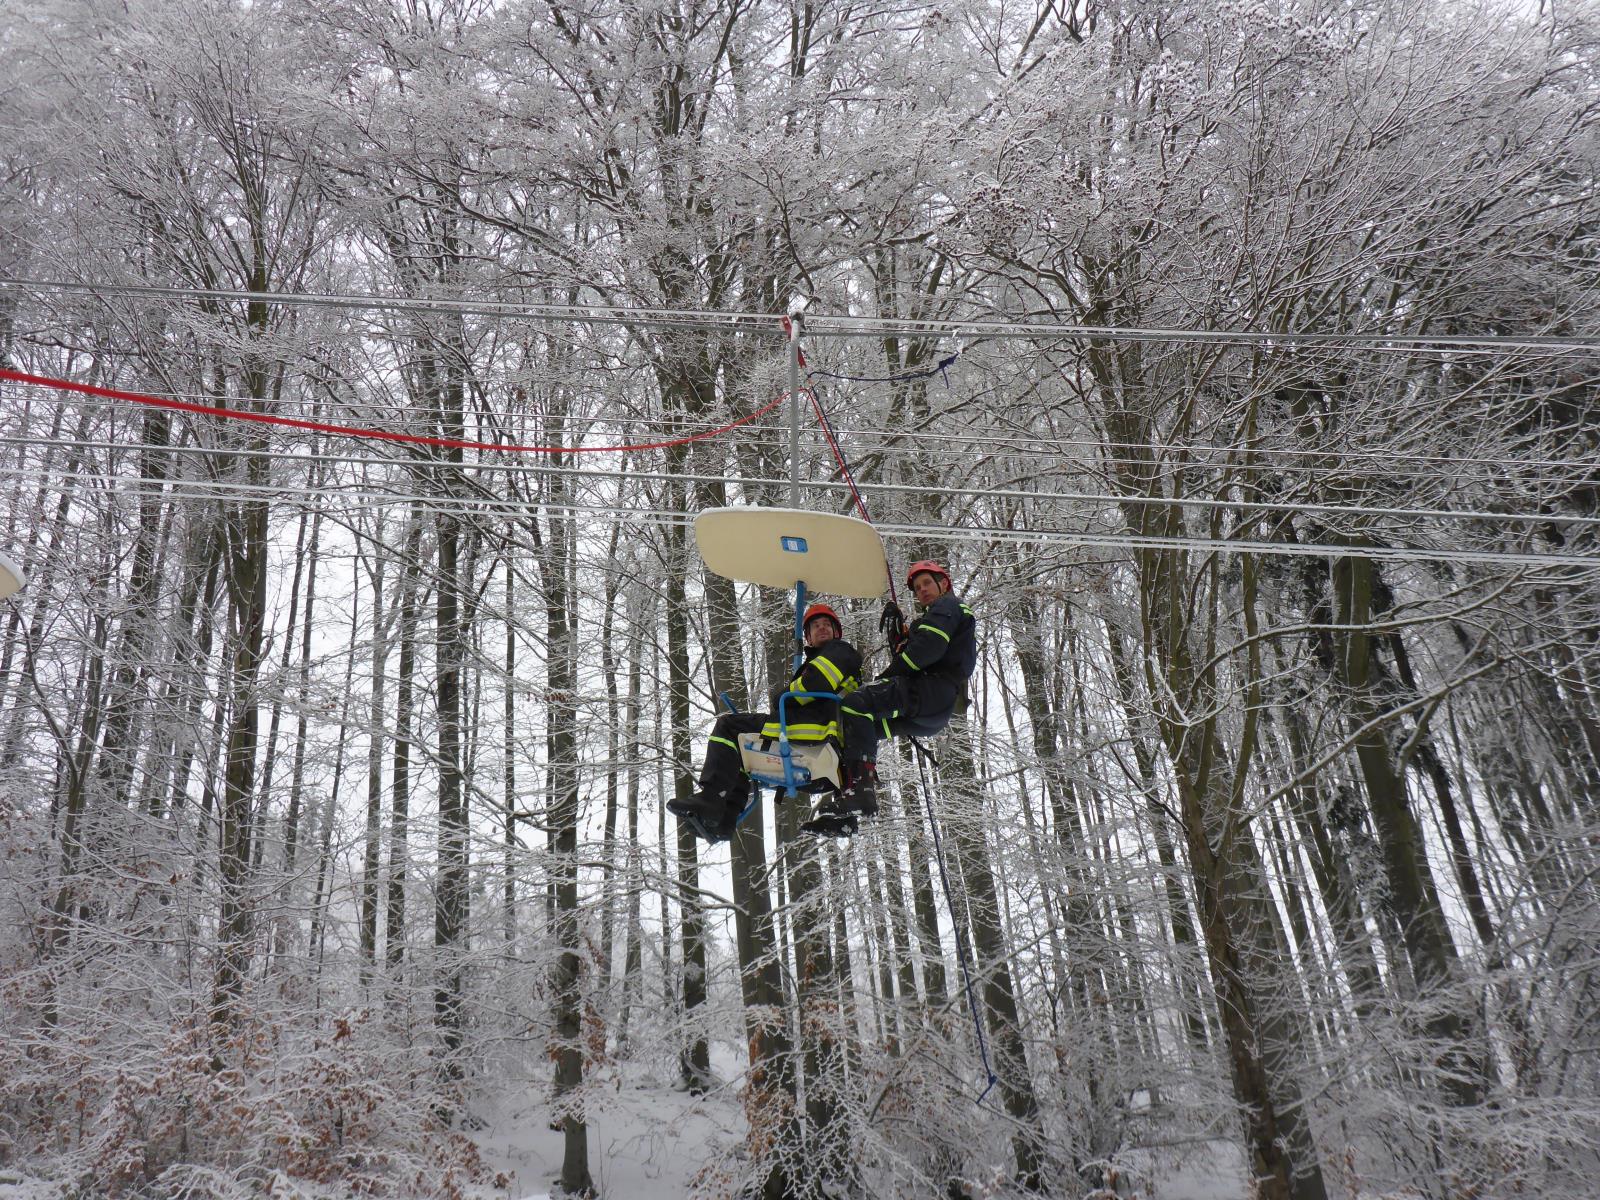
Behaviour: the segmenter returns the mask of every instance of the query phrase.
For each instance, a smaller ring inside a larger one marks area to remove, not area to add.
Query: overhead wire
[[[292,487],[231,480],[208,481],[147,479],[102,472],[20,470],[0,465],[0,478],[59,485],[65,483],[96,484],[132,491],[130,485],[147,484],[174,500],[260,499],[296,506],[328,500],[347,507],[357,501],[374,504],[418,504],[431,511],[464,514],[519,516],[554,513],[625,518],[637,522],[678,525],[691,523],[697,510],[646,508],[619,504],[588,504],[542,497],[526,499],[490,496],[452,496],[344,485],[321,494]],[[876,526],[885,537],[921,541],[934,538],[967,542],[1020,542],[1122,550],[1163,549],[1300,557],[1345,557],[1356,550],[1349,545],[1322,541],[1282,542],[1257,539],[1124,534],[1010,525],[937,526],[877,521]],[[1593,553],[1405,545],[1364,545],[1358,548],[1361,556],[1377,559],[1600,569],[1600,548]]]
[[[1394,463],[1414,468],[1405,475],[1433,475],[1433,467],[1478,466],[1556,470],[1569,469],[1583,473],[1587,483],[1600,473],[1600,465],[1581,458],[1559,459],[1437,454],[1354,450],[1341,447],[1320,448],[1230,445],[1182,442],[1156,446],[1102,439],[1057,438],[1019,430],[1015,435],[987,434],[947,434],[929,430],[887,432],[883,429],[832,424],[839,438],[887,438],[886,444],[871,448],[870,454],[923,454],[927,444],[949,444],[965,449],[987,446],[1008,457],[1059,458],[1062,449],[1089,449],[1103,453],[1095,463],[1169,465],[1176,469],[1206,469],[1221,465],[1204,461],[1170,463],[1161,453],[1245,455],[1277,472],[1331,470],[1350,462]],[[411,418],[436,422],[438,410],[390,403],[339,401],[339,409],[368,410],[387,419]],[[569,414],[563,419],[574,425],[603,427],[647,423],[648,419],[632,415]],[[685,433],[720,428],[718,420],[674,414],[656,419],[675,432]],[[787,433],[784,426],[760,424],[751,417],[744,436],[771,439],[756,443],[783,450]],[[178,392],[166,389],[144,391],[146,395],[196,404],[219,399],[215,394]],[[26,402],[70,406],[93,402],[93,398],[43,394],[28,395]],[[1330,466],[1276,462],[1275,458],[1331,458]],[[1147,453],[1131,458],[1103,452],[1116,449],[1143,450]],[[1534,482],[1555,482],[1556,476],[1521,477]],[[1015,439],[1033,438],[1031,445],[1014,445]],[[480,410],[465,410],[473,418],[487,415]],[[916,447],[894,445],[899,441],[915,441]]]
[[[1102,453],[1093,460],[1079,460],[1055,453],[1048,447],[1022,447],[999,445],[986,459],[1047,461],[1055,465],[1057,473],[1103,476],[1106,467],[1129,466],[1158,471],[1162,476],[1255,466],[1276,475],[1298,475],[1310,478],[1348,473],[1344,458],[1364,458],[1358,452],[1289,450],[1288,454],[1325,457],[1335,460],[1325,464],[1265,461],[1252,463],[1240,462],[1175,461],[1170,458],[1128,457]],[[1517,471],[1515,482],[1522,487],[1564,488],[1594,485],[1600,478],[1600,465],[1582,460],[1524,460],[1513,458],[1418,456],[1385,456],[1418,464],[1414,470],[1387,468],[1382,478],[1400,481],[1419,479],[1439,481],[1441,466],[1477,466]],[[786,450],[784,430],[752,422],[743,428],[756,444],[778,452]],[[920,463],[929,457],[922,447],[884,445],[867,451],[874,457],[916,456]],[[1530,465],[1543,469],[1567,466],[1575,475],[1521,473],[1521,468]],[[674,421],[672,426],[680,432],[714,428],[712,422]],[[1219,447],[1195,447],[1230,453],[1247,453],[1254,459],[1274,451]],[[883,436],[881,431],[836,429],[837,436]],[[503,468],[480,462],[469,462],[460,465],[472,470],[498,470]],[[1088,448],[1115,444],[1083,441],[1059,444]],[[976,436],[968,440],[972,446],[1002,441]],[[302,457],[298,452],[274,451],[287,459]],[[971,464],[970,454],[951,460]],[[1174,452],[1186,452],[1190,447],[1174,446]],[[958,434],[942,440],[960,441]],[[78,403],[68,397],[59,403]],[[918,434],[916,441],[932,440]]]
[[[1600,527],[1600,517],[1565,513],[1352,505],[1294,501],[1134,495],[989,487],[975,488],[899,483],[861,483],[851,478],[845,483],[812,481],[812,490],[854,495],[859,508],[862,494],[934,496],[949,499],[1100,504],[1108,509],[1123,506],[1180,507],[1250,514],[1279,513],[1313,513],[1329,517],[1458,520]],[[305,452],[288,454],[186,444],[180,445],[101,441],[72,441],[74,448],[146,454],[169,454],[242,460],[264,458],[289,464],[332,464],[360,466],[444,468],[479,475],[556,478],[602,482],[629,480],[704,483],[734,482],[744,488],[781,488],[787,481],[776,476],[742,476],[733,481],[711,474],[535,465],[517,462],[457,464],[422,458],[403,458]],[[27,448],[60,447],[68,443],[53,439],[0,436],[0,446]]]
[[[807,337],[866,337],[936,335],[963,337],[1067,337],[1096,339],[1269,346],[1358,346],[1383,350],[1514,350],[1562,354],[1600,351],[1600,335],[1431,335],[1387,333],[1376,330],[1337,333],[1279,330],[1203,330],[1153,326],[1108,326],[1047,320],[877,318],[854,315],[807,314]],[[732,327],[776,337],[775,313],[532,301],[490,301],[427,297],[338,294],[174,286],[0,277],[0,287],[96,296],[123,295],[148,298],[222,300],[302,306],[524,318],[536,320],[625,325],[686,326],[708,332]]]
[[[604,447],[582,446],[522,446],[413,434],[395,430],[363,429],[275,414],[231,409],[148,393],[135,393],[0,369],[0,378],[72,391],[103,399],[129,401],[176,409],[193,414],[258,421],[333,436],[347,436],[476,450],[483,452],[506,451],[578,453],[600,451],[624,452],[650,450],[713,436],[753,422],[783,400],[783,395],[762,408],[728,424],[706,427],[702,431],[684,436],[682,423],[673,428],[681,436],[671,441]],[[866,485],[886,492],[915,490],[935,492],[943,496],[973,500],[996,500],[1047,501],[1119,505],[1147,503],[1165,505],[1177,503],[1190,507],[1206,507],[1242,513],[1283,512],[1316,512],[1326,516],[1377,516],[1414,519],[1469,519],[1484,522],[1528,521],[1574,525],[1598,524],[1600,520],[1570,514],[1505,512],[1365,506],[1322,505],[1273,501],[1224,500],[1159,496],[1151,497],[1012,489],[973,489],[923,488],[918,486]],[[1348,548],[1309,543],[1254,542],[1236,539],[1152,538],[1121,534],[1094,534],[1084,531],[1018,530],[1012,525],[977,531],[986,538],[1009,538],[1021,533],[1031,537],[1061,535],[1077,540],[1079,544],[1113,547],[1157,546],[1166,547],[1207,547],[1267,553],[1339,553]],[[1486,561],[1517,562],[1532,565],[1588,565],[1596,560],[1588,555],[1483,549],[1435,551],[1427,547],[1384,548],[1401,557],[1424,558],[1436,554],[1462,561]],[[129,285],[123,290],[142,295],[176,295],[264,299],[282,299],[331,304],[391,304],[387,298],[361,298],[265,293],[232,292],[210,289],[159,289]],[[383,501],[410,500],[433,504],[442,502],[465,505],[478,512],[507,505],[514,508],[549,507],[541,502],[530,502],[486,496],[441,498],[437,496],[418,496],[386,491],[377,494]],[[812,399],[858,507],[862,506],[861,493],[841,454],[835,434],[813,391]],[[1237,462],[1217,465],[1152,461],[1148,454],[1121,462],[1136,463],[1144,470],[1156,465],[1164,473],[1238,466]],[[199,494],[214,496],[229,488],[236,496],[244,485],[231,481],[187,481],[183,486],[204,489]],[[1102,456],[1097,465],[1105,464],[1105,452],[1118,444],[1106,442],[1073,443],[1062,440],[1050,446],[1028,448],[1033,454],[1048,453],[1056,447],[1073,444],[1096,449]],[[131,482],[127,475],[109,472],[101,474],[84,473],[66,477],[85,481]],[[1482,460],[1484,464],[1520,468],[1532,465],[1518,459]],[[1254,448],[1218,447],[1220,453],[1257,455],[1267,451]],[[1000,446],[995,457],[1008,457],[1014,452],[1003,439],[995,438],[992,444]],[[949,536],[949,531],[904,527],[911,536],[926,536],[929,532]],[[1136,334],[1149,331],[1113,331],[1090,327],[1074,327],[1075,333],[1130,332]],[[437,460],[403,460],[388,458],[371,458],[376,462],[407,462],[437,465]],[[943,371],[957,356],[941,359],[927,374]],[[172,495],[177,485],[171,481],[152,479],[140,481],[160,484]],[[493,305],[484,310],[507,316],[513,306]],[[455,469],[483,470],[488,464],[448,464]],[[565,312],[589,310],[597,306],[555,306]],[[187,451],[206,453],[234,453],[199,447],[183,447]],[[44,287],[56,285],[42,281],[12,281],[11,286],[20,283]],[[1290,447],[1289,453],[1307,455],[1320,452]],[[26,478],[26,474],[9,468],[6,473],[11,478]],[[974,439],[945,434],[970,447]],[[416,301],[432,311],[442,302]],[[753,480],[746,481],[758,487],[779,481]],[[283,454],[286,459],[307,459],[307,455]],[[764,314],[743,314],[764,321],[771,320]],[[384,413],[393,420],[395,406],[387,406]],[[1314,464],[1293,464],[1302,469],[1320,469]],[[599,417],[584,417],[579,420],[600,423]],[[1202,334],[1210,341],[1209,331],[1187,331]],[[341,488],[341,495],[349,496],[349,488]],[[268,485],[263,491],[281,493]],[[93,290],[94,285],[84,284],[82,289]],[[882,431],[871,431],[872,435],[882,437]],[[207,395],[204,399],[213,402],[217,397]],[[1185,454],[1198,448],[1183,447]],[[129,450],[154,448],[129,446]],[[637,417],[629,419],[634,424],[641,423]],[[582,511],[584,506],[576,506],[571,511]],[[647,317],[655,315],[652,310],[644,312]],[[616,509],[636,514],[634,509]],[[1561,463],[1561,467],[1582,465]],[[1268,469],[1282,469],[1282,463]],[[431,420],[438,414],[426,413]],[[1462,339],[1449,339],[1454,345]],[[593,472],[574,472],[581,476]],[[1562,481],[1565,487],[1574,481]],[[895,527],[885,526],[885,533]],[[159,447],[168,451],[176,447]],[[392,303],[414,303],[408,300]],[[1160,331],[1165,335],[1175,331]],[[676,517],[688,514],[668,514]]]

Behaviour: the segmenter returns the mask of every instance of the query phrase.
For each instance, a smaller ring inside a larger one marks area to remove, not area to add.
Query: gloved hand
[[[904,647],[908,637],[904,614],[898,605],[891,600],[885,604],[879,623],[880,631],[886,636],[892,655],[898,655]]]

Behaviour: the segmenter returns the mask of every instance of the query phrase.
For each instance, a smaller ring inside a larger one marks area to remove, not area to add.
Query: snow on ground
[[[1140,1186],[1135,1193],[1142,1200],[1246,1200],[1249,1194],[1241,1151],[1236,1144],[1213,1140],[1184,1147],[1176,1155],[1170,1149],[1154,1153],[1132,1149],[1120,1157],[1139,1175]]]
[[[732,1081],[701,1098],[672,1090],[670,1079],[635,1071],[605,1070],[592,1078],[585,1090],[590,1168],[596,1187],[605,1200],[665,1200],[696,1195],[695,1178],[707,1162],[743,1138],[743,1116],[737,1098],[741,1065],[730,1052],[713,1054],[713,1069],[720,1079]],[[513,1200],[547,1200],[559,1177],[564,1152],[563,1133],[549,1128],[548,1087],[543,1083],[530,1085],[526,1094],[506,1096],[496,1108],[474,1110],[486,1126],[475,1136],[487,1165],[512,1179],[507,1192],[479,1192],[484,1200],[508,1196]]]
[[[713,1044],[713,1068],[727,1084],[702,1098],[672,1090],[669,1079],[640,1072],[612,1069],[598,1076],[586,1091],[591,1172],[602,1200],[686,1200],[718,1189],[696,1185],[702,1167],[742,1140],[745,1125],[737,1097],[743,1064],[733,1050]],[[548,1086],[540,1081],[529,1085],[522,1095],[506,1095],[492,1111],[481,1107],[475,1113],[486,1125],[475,1135],[487,1166],[511,1179],[506,1192],[477,1191],[474,1200],[558,1200],[564,1135],[549,1128]],[[1153,1151],[1132,1149],[1119,1156],[1133,1185],[1129,1200],[1246,1200],[1248,1193],[1239,1148],[1227,1142],[1203,1142]]]
[[[0,1200],[60,1200],[63,1190],[59,1184],[30,1179],[22,1175],[0,1170]]]

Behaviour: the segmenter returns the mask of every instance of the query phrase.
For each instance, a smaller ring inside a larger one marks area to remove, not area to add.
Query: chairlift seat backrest
[[[888,575],[882,539],[875,528],[866,521],[846,515],[751,506],[705,509],[693,524],[697,545],[706,566],[717,574],[739,581],[787,589],[803,581],[809,593],[873,599],[885,593]]]
[[[19,591],[25,584],[26,578],[22,568],[4,555],[0,553],[0,600],[4,600]]]

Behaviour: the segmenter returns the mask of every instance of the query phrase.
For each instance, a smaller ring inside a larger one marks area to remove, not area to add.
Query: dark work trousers
[[[939,677],[920,673],[883,679],[850,693],[843,701],[845,756],[848,762],[876,762],[878,740],[898,736],[926,737],[939,733],[949,722],[960,692],[954,685]]]
[[[737,742],[738,735],[757,732],[774,719],[769,713],[723,713],[717,718],[708,741],[700,781],[700,790],[710,794],[732,792],[741,809],[750,781],[743,773],[742,759]]]

